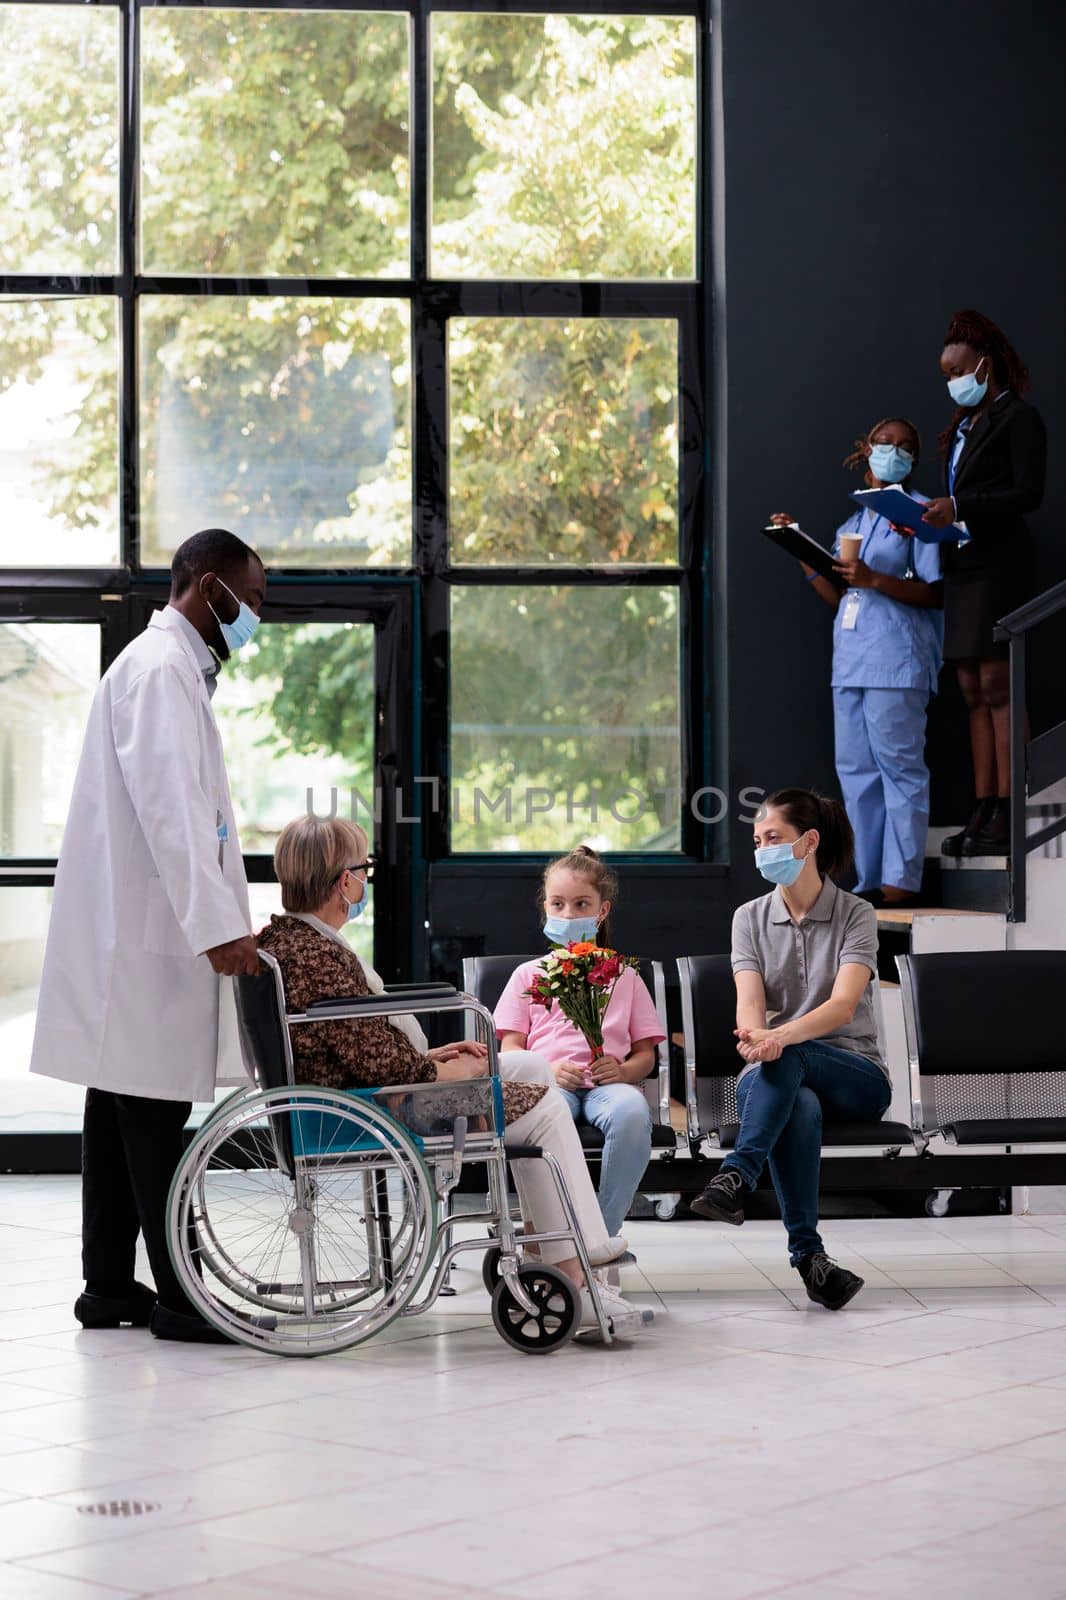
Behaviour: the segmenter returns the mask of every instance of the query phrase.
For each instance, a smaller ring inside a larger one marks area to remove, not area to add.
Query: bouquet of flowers
[[[548,1008],[556,1001],[565,1018],[582,1034],[595,1059],[603,1053],[603,1020],[615,984],[624,968],[639,966],[638,958],[619,955],[615,950],[599,946],[590,940],[555,947],[545,959],[526,993],[533,1003]],[[586,1067],[586,1087],[593,1086]]]

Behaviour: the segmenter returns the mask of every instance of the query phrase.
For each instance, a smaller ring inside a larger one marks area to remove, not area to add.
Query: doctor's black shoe
[[[823,1252],[816,1252],[801,1259],[797,1267],[806,1287],[808,1299],[833,1311],[840,1309],[854,1297],[865,1284],[862,1278],[835,1263]]]
[[[138,1328],[148,1327],[157,1298],[155,1291],[140,1283],[134,1283],[128,1291],[114,1296],[84,1291],[74,1303],[74,1316],[83,1328],[92,1330],[117,1328],[126,1325]]]
[[[234,1341],[198,1315],[178,1312],[157,1302],[148,1325],[152,1335],[159,1339],[186,1342],[228,1344]]]
[[[691,1211],[708,1219],[739,1225],[745,1220],[742,1201],[744,1181],[740,1173],[733,1169],[722,1169],[690,1204]]]

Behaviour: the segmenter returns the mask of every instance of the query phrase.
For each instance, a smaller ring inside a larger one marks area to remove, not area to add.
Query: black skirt
[[[946,574],[944,586],[945,635],[944,642],[944,660],[951,661],[973,658],[981,660],[1008,657],[1008,644],[993,641],[993,630],[995,623],[1032,597],[1033,585],[1030,572],[1024,566],[1022,571],[1007,568],[995,573]]]

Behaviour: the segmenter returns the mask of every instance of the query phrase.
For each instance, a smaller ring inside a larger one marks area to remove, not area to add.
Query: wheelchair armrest
[[[422,996],[438,998],[455,996],[459,991],[452,985],[442,982],[429,982],[425,983],[409,983],[387,984],[384,991],[385,995],[394,995],[401,998],[417,998]]]
[[[346,1012],[363,1007],[380,1005],[384,996],[377,994],[361,995],[339,996],[312,1002],[305,1007],[305,1014],[318,1016],[340,1011]]]

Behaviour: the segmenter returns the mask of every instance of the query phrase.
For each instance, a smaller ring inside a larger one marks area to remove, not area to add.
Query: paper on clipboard
[[[769,525],[763,528],[763,534],[799,561],[803,562],[842,591],[847,587],[840,574],[834,570],[835,556],[816,540],[806,533],[795,523],[783,525]]]

